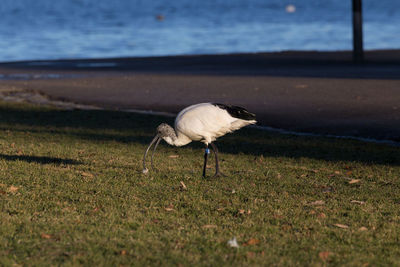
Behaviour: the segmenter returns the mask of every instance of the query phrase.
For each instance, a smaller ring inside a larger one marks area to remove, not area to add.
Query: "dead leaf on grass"
[[[174,210],[174,206],[172,204],[164,208],[165,210],[169,212]]]
[[[119,253],[122,255],[126,255],[127,254],[126,250],[123,250]]]
[[[261,242],[257,239],[253,238],[251,239],[249,239],[244,245],[244,246],[246,245],[250,246],[248,245],[256,245],[260,243]]]
[[[85,172],[83,171],[81,172],[80,172],[82,176],[92,178],[95,176],[91,173],[89,172]]]
[[[319,253],[319,256],[321,260],[326,261],[332,253],[329,251],[323,251]]]
[[[365,227],[361,227],[357,230],[362,231],[366,231],[369,229]]]
[[[244,214],[245,212],[245,210],[243,209],[239,209],[239,214]]]
[[[169,155],[169,158],[178,158],[180,156],[178,155]]]
[[[358,179],[352,179],[347,183],[352,184],[358,183],[361,181]]]
[[[325,205],[325,202],[322,200],[319,200],[309,203],[309,205],[320,205],[318,206],[322,205]]]
[[[16,193],[19,189],[20,188],[12,185],[8,188],[9,193],[10,192],[11,193]]]
[[[92,211],[95,212],[97,212],[101,209],[99,207],[95,207]]]
[[[346,229],[350,228],[349,227],[348,225],[340,224],[335,224],[333,225],[339,228]]]
[[[42,233],[41,236],[41,238],[46,239],[50,239],[52,236],[48,234],[44,233]]]

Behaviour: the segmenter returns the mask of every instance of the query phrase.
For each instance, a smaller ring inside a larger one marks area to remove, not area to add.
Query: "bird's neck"
[[[175,146],[182,146],[187,144],[193,141],[186,136],[182,134],[180,134],[176,135],[175,130],[172,135],[165,137],[162,138],[169,144]]]

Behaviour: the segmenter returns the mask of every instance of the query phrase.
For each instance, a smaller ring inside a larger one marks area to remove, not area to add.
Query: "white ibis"
[[[168,144],[176,146],[182,146],[194,141],[199,141],[204,143],[206,147],[204,157],[203,178],[206,174],[206,168],[207,158],[210,151],[207,145],[211,145],[215,155],[216,169],[215,177],[221,175],[219,168],[218,157],[218,149],[212,142],[219,137],[248,125],[256,123],[255,114],[249,112],[245,109],[241,107],[216,103],[202,103],[190,106],[182,110],[176,117],[174,128],[165,123],[160,124],[157,128],[157,133],[144,153],[143,164],[143,173],[149,172],[145,164],[146,156],[151,146],[156,142],[151,158],[151,164],[153,167],[153,156],[161,139],[165,140]]]

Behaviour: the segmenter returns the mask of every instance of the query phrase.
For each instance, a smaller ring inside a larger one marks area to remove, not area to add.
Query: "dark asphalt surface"
[[[361,65],[352,64],[350,52],[296,52],[197,56],[162,57],[156,58],[133,58],[16,62],[0,64],[0,89],[4,90],[13,88],[39,91],[54,98],[118,109],[141,109],[159,111],[177,112],[187,105],[202,102],[218,102],[240,105],[257,114],[258,122],[263,125],[297,131],[341,135],[350,135],[400,141],[400,51],[394,50],[374,51],[366,53],[366,63]]]

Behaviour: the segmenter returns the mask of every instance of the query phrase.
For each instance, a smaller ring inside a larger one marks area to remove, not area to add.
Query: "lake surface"
[[[200,1],[186,0],[163,1],[158,0],[16,0],[1,0],[0,9],[0,61],[43,59],[56,59],[145,56],[194,54],[213,54],[243,52],[264,52],[291,50],[315,50],[324,51],[347,50],[352,49],[351,8],[351,0],[204,0]],[[366,49],[387,49],[400,48],[400,0],[363,0],[364,16],[364,45]]]

